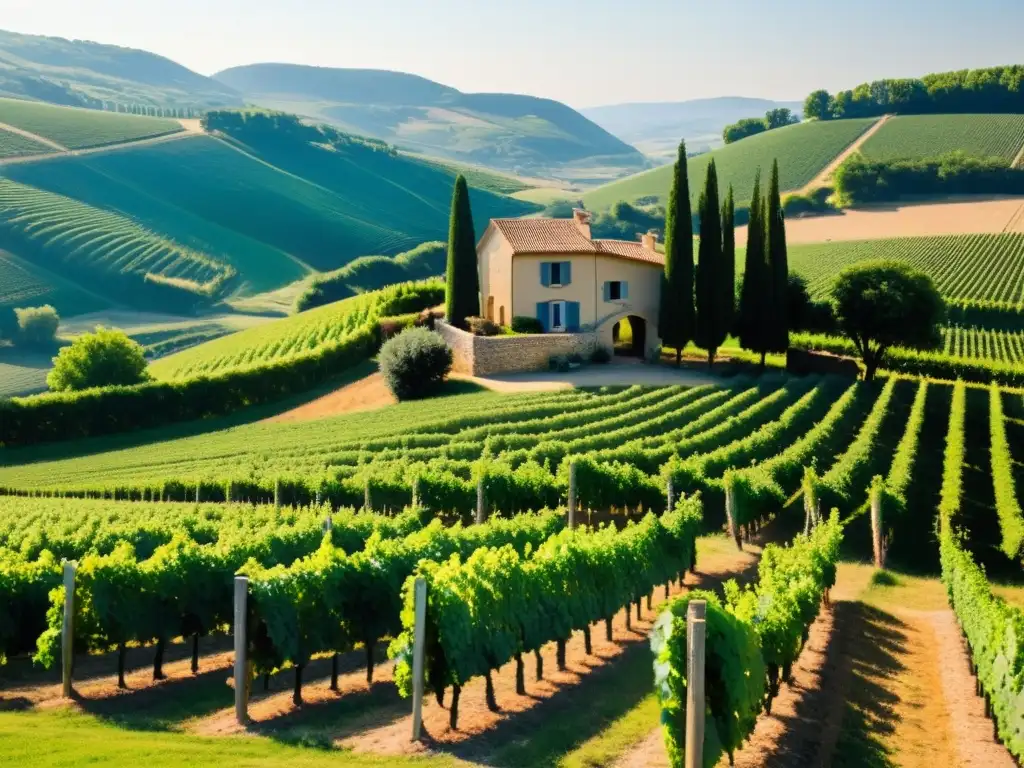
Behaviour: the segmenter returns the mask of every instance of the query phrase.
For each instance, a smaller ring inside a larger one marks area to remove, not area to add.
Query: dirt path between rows
[[[649,606],[645,602],[639,620],[634,607],[628,630],[623,610],[615,615],[611,640],[606,639],[604,622],[592,624],[592,653],[587,654],[582,632],[575,632],[566,649],[566,670],[557,670],[554,643],[543,648],[543,679],[536,679],[534,654],[525,655],[527,696],[515,692],[515,664],[511,662],[492,674],[499,711],[491,711],[485,704],[485,679],[476,677],[463,687],[459,707],[458,731],[449,728],[450,689],[442,707],[429,695],[424,703],[424,729],[427,735],[423,743],[410,742],[411,719],[409,701],[399,697],[391,679],[391,663],[377,664],[374,684],[368,687],[361,669],[340,676],[338,693],[330,691],[322,674],[304,686],[304,707],[296,709],[287,690],[260,697],[249,706],[253,724],[244,730],[237,725],[229,708],[188,724],[188,731],[204,735],[272,734],[286,728],[325,725],[325,737],[340,748],[357,752],[390,755],[440,752],[471,760],[487,761],[494,751],[529,740],[531,734],[559,719],[561,713],[587,711],[594,697],[607,696],[608,679],[622,664],[636,664],[649,669],[647,637],[665,597],[663,587],[658,587]],[[672,585],[669,592],[673,597],[695,587],[713,588],[729,577],[753,578],[761,547],[748,545],[742,553],[729,546],[718,547],[699,561],[697,575],[687,574],[684,586]]]
[[[19,135],[36,143],[50,147],[59,152],[69,152],[68,148],[56,142],[41,136],[5,123],[0,122],[0,130]]]
[[[821,187],[826,186],[835,170],[849,157],[860,149],[867,140],[871,138],[892,116],[887,114],[883,116],[873,124],[824,168],[820,173],[800,190],[800,194],[805,195]]]
[[[1024,167],[1024,146],[1022,146],[1020,150],[1014,159],[1013,163],[1011,164],[1011,168]]]
[[[984,717],[984,701],[975,695],[964,645],[951,610],[926,611],[904,608],[885,611],[856,599],[867,586],[867,571],[842,573],[830,607],[824,608],[812,627],[809,639],[795,667],[791,683],[783,687],[770,715],[761,715],[751,739],[735,754],[734,765],[740,768],[782,768],[873,765],[929,768],[952,766],[1011,768],[1015,764],[1006,749],[993,740],[993,722]],[[662,767],[669,766],[660,727],[616,763],[616,768]],[[719,768],[730,764],[724,756]]]
[[[177,121],[184,130],[120,143],[81,149],[70,149],[37,135],[0,123],[0,129],[8,130],[49,146],[57,150],[51,153],[0,158],[0,166],[52,160],[58,158],[79,157],[152,145],[169,141],[183,140],[205,134],[201,127],[199,120],[182,119]]]

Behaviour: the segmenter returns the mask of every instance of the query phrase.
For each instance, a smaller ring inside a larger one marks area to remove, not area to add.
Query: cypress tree
[[[785,352],[789,346],[788,303],[788,259],[785,228],[784,213],[781,202],[778,164],[777,159],[773,164],[765,225],[766,249],[771,288],[771,307],[769,328],[768,351]]]
[[[726,314],[725,321],[728,332],[733,330],[735,323],[736,302],[735,277],[735,205],[733,188],[731,183],[722,210],[722,223],[723,241],[722,262],[724,274],[722,281],[723,300]]]
[[[448,242],[446,274],[446,316],[450,324],[464,328],[466,317],[478,315],[480,307],[479,284],[475,236],[467,183],[461,173],[456,179],[452,198]]]
[[[699,204],[700,236],[695,284],[696,322],[695,343],[707,351],[709,367],[713,364],[718,347],[724,342],[728,332],[731,312],[725,299],[724,281],[731,276],[723,263],[723,247],[721,213],[718,190],[716,165],[713,159],[708,165],[704,188],[701,194]]]
[[[765,366],[765,355],[768,350],[768,326],[771,301],[770,275],[766,258],[763,215],[764,207],[762,203],[760,169],[756,173],[749,211],[748,235],[743,278],[739,306],[737,327],[741,346],[745,349],[761,354],[761,368]]]
[[[676,350],[676,365],[680,364],[682,349],[693,339],[695,321],[693,291],[693,245],[692,216],[690,203],[685,142],[680,141],[677,160],[674,168],[665,225],[665,265],[661,285],[661,298],[659,307],[658,332],[663,344]]]

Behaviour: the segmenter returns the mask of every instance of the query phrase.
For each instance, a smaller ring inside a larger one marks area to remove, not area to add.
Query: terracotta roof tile
[[[664,264],[664,255],[645,248],[638,242],[604,239],[592,240],[584,235],[572,219],[533,218],[492,219],[494,226],[512,246],[513,254],[524,253],[536,253],[579,254],[600,253],[660,265]]]

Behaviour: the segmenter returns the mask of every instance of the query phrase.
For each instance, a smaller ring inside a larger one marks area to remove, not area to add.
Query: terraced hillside
[[[69,267],[72,277],[116,304],[130,304],[134,296],[106,283],[110,275],[148,275],[176,287],[169,296],[141,298],[147,311],[177,311],[193,298],[173,299],[179,293],[245,297],[281,288],[317,270],[334,270],[363,255],[392,255],[446,236],[452,182],[450,171],[384,152],[328,150],[307,145],[248,145],[205,135],[125,150],[6,167],[0,221],[8,249],[23,260],[44,267]],[[479,232],[491,217],[520,215],[536,210],[536,206],[474,188],[471,196]],[[70,305],[57,307],[67,315],[76,309]]]
[[[780,168],[780,181],[783,191],[795,190],[803,187],[874,123],[874,119],[810,122],[785,127],[753,136],[706,154],[691,158],[688,164],[691,198],[695,205],[710,159],[715,158],[720,188],[725,189],[730,183],[734,186],[737,204],[741,207],[749,201],[756,170],[760,167],[764,176],[770,171],[773,160],[778,159]],[[633,202],[640,199],[666,204],[671,182],[671,166],[664,166],[605,184],[583,195],[583,201],[588,209],[598,211],[608,209],[618,201]]]
[[[183,127],[177,120],[124,114],[95,110],[58,106],[37,102],[0,98],[0,122],[39,136],[69,149],[80,149],[121,143],[182,131]]]
[[[420,284],[399,285],[333,303],[290,317],[230,334],[154,361],[149,369],[154,378],[170,380],[222,373],[289,358],[341,341],[348,335],[364,326],[367,321],[379,316],[384,305],[398,307],[391,312],[396,315],[408,310],[401,307],[403,297],[423,294],[429,296],[429,305],[443,300],[443,284],[439,281]]]
[[[974,157],[998,157],[1011,162],[1024,146],[1024,115],[1004,114],[958,114],[954,115],[909,115],[892,117],[873,135],[866,140],[859,151],[870,160],[934,157],[957,151]]]

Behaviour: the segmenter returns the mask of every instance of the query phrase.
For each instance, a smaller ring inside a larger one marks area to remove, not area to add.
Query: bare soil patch
[[[791,244],[877,239],[901,237],[967,234],[993,234],[1007,232],[1024,232],[1024,197],[1004,197],[983,200],[964,198],[933,202],[913,202],[861,207],[845,210],[829,215],[786,219],[787,242]],[[745,246],[747,235],[746,227],[737,228],[737,242]]]
[[[380,373],[374,373],[364,378],[346,385],[331,393],[268,419],[272,422],[291,422],[311,420],[347,413],[377,409],[398,402],[387,387]]]

